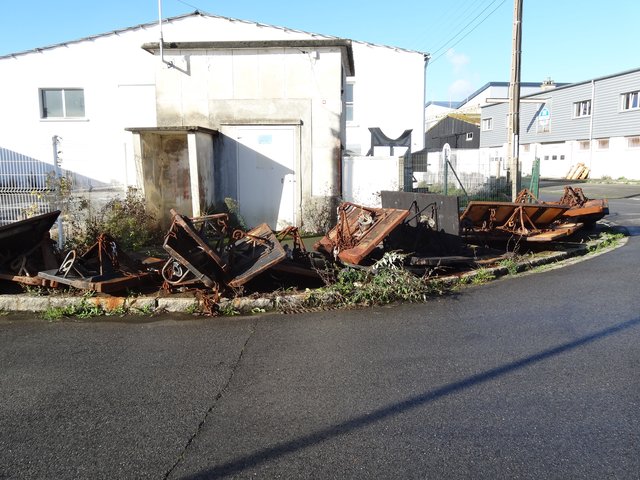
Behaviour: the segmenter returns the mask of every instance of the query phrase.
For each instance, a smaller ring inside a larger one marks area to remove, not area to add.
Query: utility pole
[[[522,14],[523,0],[514,0],[514,17],[512,47],[511,75],[509,91],[508,145],[507,148],[507,158],[511,176],[512,188],[512,201],[515,201],[520,189],[519,146],[520,114],[520,89],[521,67],[522,20]]]

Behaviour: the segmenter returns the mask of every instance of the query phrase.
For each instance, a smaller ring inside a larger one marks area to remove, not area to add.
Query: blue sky
[[[329,0],[304,2],[289,0],[162,0],[163,17],[185,14],[198,9],[212,14],[432,53],[427,75],[427,100],[460,100],[489,81],[508,81],[510,74],[514,0],[397,0],[393,2],[378,0]],[[640,67],[637,47],[640,43],[640,2],[636,0],[524,0],[523,17],[522,82],[540,82],[549,77],[558,82],[576,82]],[[158,0],[111,0],[103,2],[72,0],[0,0],[0,56],[158,20]]]

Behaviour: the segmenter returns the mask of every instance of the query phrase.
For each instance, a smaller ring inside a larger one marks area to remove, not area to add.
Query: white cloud
[[[459,73],[465,69],[466,65],[470,63],[470,57],[464,54],[456,52],[454,49],[449,49],[446,53],[446,57],[450,64],[452,65],[454,73]]]

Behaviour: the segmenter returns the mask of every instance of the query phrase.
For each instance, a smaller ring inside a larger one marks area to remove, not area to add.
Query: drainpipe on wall
[[[167,61],[164,58],[163,44],[164,44],[163,36],[162,21],[162,0],[158,0],[159,24],[159,46],[160,58],[162,62],[170,67],[174,67],[173,62]]]
[[[422,114],[422,134],[423,132],[422,139],[422,148],[426,148],[426,121],[425,108],[427,95],[426,91],[427,85],[427,69],[428,63],[431,58],[429,54],[424,54],[424,64],[423,87]]]
[[[592,78],[591,85],[592,86],[591,93],[591,110],[589,132],[590,151],[589,152],[589,170],[593,169],[592,168],[593,146],[593,121],[595,109],[595,82]]]

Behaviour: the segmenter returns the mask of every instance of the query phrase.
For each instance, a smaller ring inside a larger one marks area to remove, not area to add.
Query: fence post
[[[53,159],[56,182],[56,209],[61,210],[62,205],[61,204],[61,174],[59,152],[59,143],[62,138],[57,135],[52,136],[53,154]],[[62,250],[64,243],[64,234],[61,215],[59,215],[57,219],[58,235],[58,248]]]
[[[445,196],[448,195],[448,174],[449,160],[451,152],[450,145],[446,142],[442,150],[443,162],[444,174],[443,181],[444,179],[443,193]]]

